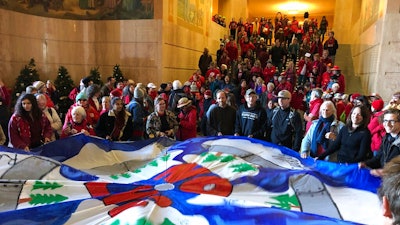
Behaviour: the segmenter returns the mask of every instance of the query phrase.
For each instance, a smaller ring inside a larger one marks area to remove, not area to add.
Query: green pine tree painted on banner
[[[58,70],[57,79],[56,77],[55,83],[54,81],[57,91],[56,89],[57,102],[55,102],[58,106],[58,110],[61,118],[63,122],[67,112],[70,107],[74,102],[68,97],[70,92],[71,92],[74,87],[74,83],[69,74],[67,69],[65,67],[61,66],[60,66]]]
[[[21,69],[20,74],[17,78],[16,81],[13,91],[12,100],[12,105],[15,105],[16,100],[17,100],[22,93],[26,91],[26,87],[31,86],[34,81],[38,81],[40,76],[39,75],[38,71],[36,70],[36,66],[34,58],[31,58],[29,64],[25,65],[23,69]]]
[[[58,194],[32,194],[30,195],[31,201],[28,203],[32,205],[45,204],[51,204],[60,202],[64,201],[68,199],[68,197]]]
[[[92,68],[90,71],[90,73],[89,77],[93,82],[94,84],[98,84],[100,87],[103,86],[103,83],[101,79],[101,75],[99,71],[99,69],[97,66],[96,68]]]
[[[121,70],[120,71],[120,66],[117,64],[116,64],[113,69],[113,76],[116,80],[117,84],[119,82],[123,82],[125,79]]]

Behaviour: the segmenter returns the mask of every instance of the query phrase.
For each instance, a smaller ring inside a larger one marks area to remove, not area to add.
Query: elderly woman
[[[124,109],[123,100],[118,97],[114,97],[111,101],[112,108],[108,112],[101,115],[99,120],[95,129],[97,136],[110,140],[115,141],[126,141],[131,139],[133,126],[131,114]]]
[[[62,122],[57,112],[54,108],[50,107],[47,107],[47,99],[44,94],[37,94],[36,97],[38,104],[38,106],[43,113],[48,119],[53,130],[53,134],[51,138],[51,141],[53,141],[59,138],[59,134],[61,131],[62,126]]]
[[[80,133],[82,133],[86,135],[93,135],[94,137],[95,133],[93,127],[89,124],[87,122],[86,117],[86,113],[85,109],[81,106],[74,106],[71,111],[72,119],[71,121],[65,124],[62,130],[61,137],[62,138],[63,138]]]
[[[111,108],[111,100],[109,96],[103,96],[101,100],[102,110],[100,111],[100,115],[101,115],[106,112],[108,112]]]
[[[156,97],[154,104],[156,110],[148,116],[146,126],[146,131],[150,138],[159,137],[164,137],[175,138],[175,134],[178,129],[179,125],[177,121],[176,117],[174,113],[166,109],[166,103],[164,99],[160,97]]]
[[[329,146],[327,150],[317,158],[321,160],[335,152],[338,152],[337,159],[339,163],[356,163],[361,162],[367,160],[368,154],[372,154],[370,149],[371,141],[371,136],[370,132],[367,127],[369,120],[369,110],[364,106],[355,106],[352,110],[348,119],[347,117],[346,125],[340,130],[338,135],[335,141]]]
[[[308,131],[302,141],[300,154],[302,158],[307,158],[305,157],[310,156],[314,158],[320,156],[329,146],[335,139],[339,132],[339,131],[345,124],[337,120],[336,115],[336,109],[333,102],[329,101],[326,101],[321,104],[319,111],[320,118],[316,120],[313,120],[311,125]],[[335,160],[331,156],[328,160],[333,161]]]
[[[15,107],[15,111],[10,119],[8,127],[9,135],[9,147],[17,148],[22,149],[26,151],[30,151],[34,148],[38,147],[45,143],[50,142],[52,134],[52,129],[50,125],[49,121],[39,108],[35,97],[31,94],[23,94],[17,101]]]

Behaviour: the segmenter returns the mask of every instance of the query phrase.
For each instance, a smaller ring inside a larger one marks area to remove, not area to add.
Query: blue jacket
[[[248,108],[246,103],[241,105],[236,113],[235,132],[243,136],[253,135],[253,138],[264,139],[264,134],[267,124],[267,115],[265,109],[258,104],[252,108]]]
[[[301,148],[300,152],[303,153],[307,153],[309,156],[311,148],[311,144],[313,140],[313,133],[315,132],[316,126],[319,120],[319,119],[312,121],[312,125],[310,127],[308,131],[304,137],[301,144]],[[334,132],[337,136],[341,128],[345,126],[346,125],[342,122],[337,120],[334,120],[331,125],[331,132]],[[328,143],[331,144],[332,140]]]

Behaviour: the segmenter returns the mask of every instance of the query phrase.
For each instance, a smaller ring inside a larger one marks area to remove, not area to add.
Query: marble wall
[[[380,94],[386,102],[390,100],[392,94],[397,91],[400,91],[400,33],[399,35],[397,24],[400,19],[399,8],[400,10],[400,2],[396,0],[377,1],[371,0],[364,0],[363,3],[368,8],[362,7],[359,19],[354,23],[350,31],[352,38],[348,40],[351,42],[355,76],[359,76],[361,80],[363,93],[366,94],[376,92]],[[372,4],[379,4],[374,8],[379,8],[378,14],[375,20],[367,27],[364,19],[369,16],[366,11]]]
[[[158,85],[162,82],[178,79],[185,81],[197,68],[197,64],[204,47],[208,47],[214,56],[219,46],[219,39],[226,35],[228,30],[211,21],[211,0],[187,4],[181,0],[172,0],[166,1],[156,0],[155,5],[155,19],[149,20],[91,21],[46,18],[0,9],[0,75],[9,88],[13,86],[21,70],[34,57],[41,80],[55,79],[60,65],[67,68],[76,85],[82,77],[89,75],[91,68],[98,67],[104,81],[107,76],[111,75],[115,64],[119,64],[124,76],[144,83],[153,82]]]
[[[44,18],[0,9],[0,75],[7,85],[12,87],[21,69],[29,62],[30,58],[34,58],[41,80],[55,79],[60,65],[66,67],[74,81],[78,82],[80,78],[89,75],[90,69],[98,66],[103,79],[112,74],[114,64],[119,64],[125,77],[135,79],[142,76],[143,82],[147,82],[156,78],[161,72],[161,41],[162,31],[161,27],[162,21],[157,19],[151,20],[91,21],[81,21]]]

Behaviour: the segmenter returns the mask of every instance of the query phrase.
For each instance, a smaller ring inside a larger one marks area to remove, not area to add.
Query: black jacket
[[[271,142],[291,148],[296,151],[300,151],[301,143],[303,136],[303,125],[302,121],[298,112],[291,108],[282,109],[279,107],[272,114],[270,118],[269,124],[272,130],[271,133]]]
[[[338,151],[337,158],[339,163],[356,163],[361,162],[366,160],[367,156],[370,151],[371,141],[371,136],[370,131],[366,128],[362,128],[358,127],[354,132],[350,132],[348,127],[344,126],[340,131],[336,139],[329,147],[325,152],[318,157],[318,159],[323,159],[327,156],[337,151]]]
[[[376,169],[383,168],[385,164],[395,157],[399,155],[400,155],[400,139],[398,135],[393,142],[389,141],[390,135],[391,134],[386,134],[386,135],[383,140],[382,138],[382,143],[378,152],[377,155],[370,159],[370,160],[366,161],[366,165],[372,169]]]
[[[108,136],[110,136],[113,131],[115,123],[115,115],[112,109],[111,111],[106,112],[101,115],[97,124],[95,128],[96,135],[100,137],[105,138]],[[128,112],[126,112],[124,125],[122,128],[122,133],[119,138],[118,140],[112,140],[115,141],[126,141],[131,139],[133,130],[133,126],[131,114]]]

